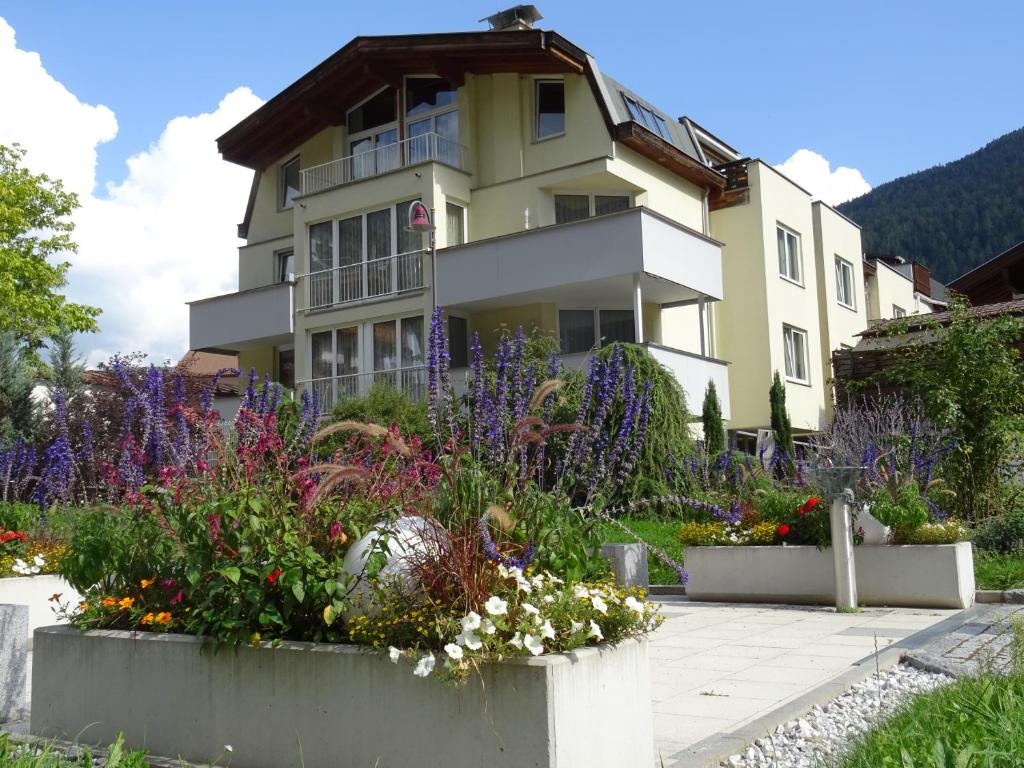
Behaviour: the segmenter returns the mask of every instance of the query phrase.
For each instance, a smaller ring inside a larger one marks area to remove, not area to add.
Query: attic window
[[[622,95],[632,120],[644,126],[667,141],[671,142],[672,138],[666,121],[663,116],[648,106],[639,102],[624,93]]]

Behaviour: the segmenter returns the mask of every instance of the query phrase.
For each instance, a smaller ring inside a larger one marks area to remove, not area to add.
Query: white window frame
[[[904,318],[908,316],[907,310],[893,303],[892,307],[892,311],[893,319],[899,319]]]
[[[352,165],[351,172],[353,179],[371,178],[389,170],[395,170],[401,167],[401,161],[398,154],[401,150],[402,131],[400,127],[403,107],[401,95],[395,94],[395,109],[396,119],[389,123],[380,125],[354,133],[348,133],[346,140],[347,150],[346,156],[350,158]],[[376,135],[393,130],[396,134],[395,149],[397,161],[395,167],[382,171],[377,168],[377,148]],[[366,175],[356,175],[355,168],[355,159],[356,155],[353,151],[353,144],[368,138],[373,138],[373,147],[370,152],[374,154],[374,172]],[[350,114],[385,91],[394,91],[393,86],[384,86],[346,111],[346,127],[350,124],[349,119]]]
[[[785,376],[787,381],[806,385],[810,384],[810,357],[807,331],[788,324],[783,324],[783,344]],[[796,356],[796,346],[792,340],[798,337],[802,337],[802,360],[798,360]],[[805,378],[800,378],[798,374],[800,365],[801,362],[805,373]]]
[[[557,203],[556,198],[559,196],[588,196],[588,219],[596,216],[596,197],[619,197],[626,198],[627,202],[627,208],[634,208],[634,193],[618,191],[598,191],[594,192],[575,190],[558,190],[553,192],[552,197],[552,204],[554,209],[557,210]]]
[[[796,254],[795,262],[798,274],[795,278],[789,274],[788,269],[795,263],[787,249],[786,256],[786,271],[785,272],[780,269],[779,274],[780,278],[804,288],[804,273],[802,261],[802,239],[799,233],[782,224],[777,222],[776,227],[777,231],[776,244],[778,251],[778,233],[781,232],[785,235],[794,238],[795,242]],[[777,253],[777,261],[783,254]],[[784,239],[784,243],[789,243],[789,239]]]
[[[565,136],[567,131],[567,108],[565,100],[565,79],[541,78],[534,79],[533,94],[533,140],[536,142],[544,141]],[[542,84],[557,84],[562,86],[563,96],[563,130],[559,132],[543,135],[540,134],[539,90]]]
[[[277,202],[279,211],[290,210],[294,208],[294,198],[289,199],[287,196],[286,175],[286,169],[294,164],[300,170],[299,181],[299,194],[301,194],[301,175],[300,154],[295,156],[279,165],[279,172],[278,197]]]
[[[856,311],[856,294],[855,275],[852,263],[838,255],[835,255],[836,286],[837,292],[837,303],[841,306]],[[849,302],[843,301],[843,274],[845,270],[849,275]]]
[[[408,81],[418,79],[449,79],[434,75],[421,74],[419,75],[408,75],[403,78],[399,107],[399,118],[402,124],[402,128],[399,139],[406,140],[405,151],[407,159],[413,150],[410,144],[407,140],[411,138],[410,125],[429,120],[430,124],[430,132],[439,137],[437,129],[437,118],[453,112],[459,113],[459,103],[458,88],[455,87],[455,99],[454,103],[429,110],[411,116],[407,115],[408,106],[406,102],[406,93]],[[458,135],[454,143],[458,145],[461,141],[462,127],[460,118],[457,114],[456,119],[458,123]],[[408,158],[405,162],[412,162]],[[439,155],[442,150],[438,149]]]

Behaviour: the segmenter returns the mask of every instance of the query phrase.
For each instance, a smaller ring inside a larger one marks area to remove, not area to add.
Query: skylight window
[[[673,141],[667,123],[663,116],[648,106],[639,102],[623,93],[623,98],[632,120],[642,125],[652,132],[660,136],[667,141]]]

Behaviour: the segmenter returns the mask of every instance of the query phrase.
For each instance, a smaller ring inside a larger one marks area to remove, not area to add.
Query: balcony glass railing
[[[420,365],[392,369],[307,380],[297,382],[298,389],[308,391],[316,397],[322,413],[328,413],[336,403],[348,398],[364,396],[376,385],[392,387],[401,391],[415,403],[426,397],[427,387],[427,373],[426,366]]]
[[[307,309],[317,309],[424,288],[424,269],[423,258],[425,251],[415,251],[310,273],[302,276],[307,281]]]
[[[463,170],[468,170],[467,149],[458,143],[434,133],[425,133],[393,143],[383,145],[327,163],[300,170],[302,195],[311,194],[379,175],[404,167],[431,161],[436,161]]]

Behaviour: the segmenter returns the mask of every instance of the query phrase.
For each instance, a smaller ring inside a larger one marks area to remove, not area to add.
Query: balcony
[[[449,309],[460,308],[470,311],[538,302],[553,302],[566,306],[592,306],[630,296],[639,287],[644,302],[670,304],[722,299],[721,243],[644,208],[634,208],[620,212],[442,249],[437,256],[437,303]]]
[[[336,403],[351,397],[365,396],[373,386],[389,386],[402,391],[416,403],[426,396],[428,379],[426,367],[421,365],[363,373],[357,373],[339,376],[304,380],[297,382],[299,391],[308,391],[315,396],[321,412],[328,414]]]
[[[293,295],[294,283],[285,282],[269,286],[227,294],[220,296],[189,302],[190,338],[190,350],[219,350],[233,353],[243,349],[293,342]]]
[[[303,310],[315,310],[393,296],[412,291],[422,290],[425,286],[424,279],[424,251],[420,250],[318,271],[299,276],[299,283],[306,283],[303,292],[306,303]]]
[[[462,145],[434,133],[426,133],[367,151],[301,170],[301,195],[309,195],[377,176],[403,168],[428,162],[438,162],[462,170],[468,170],[468,150]]]

